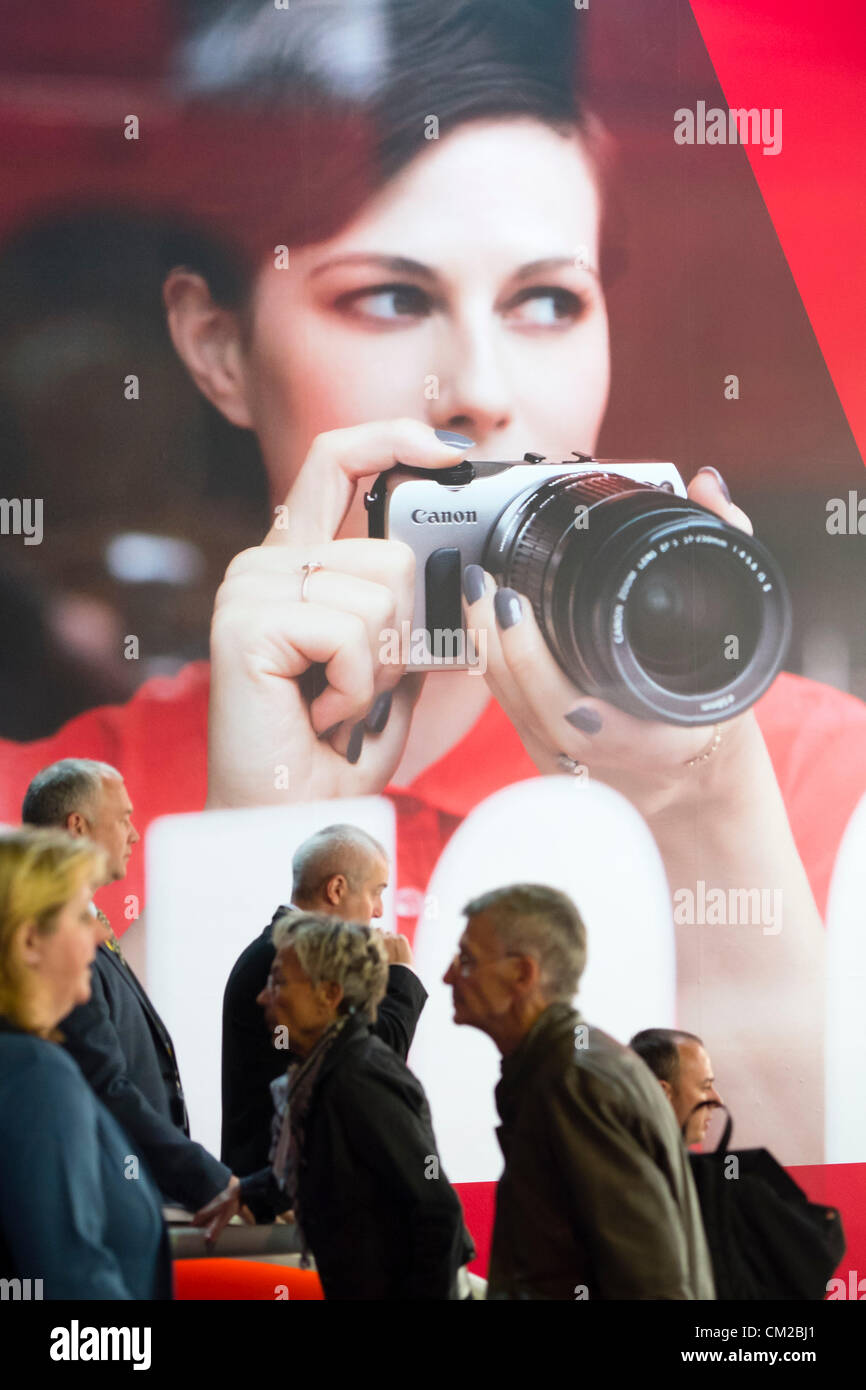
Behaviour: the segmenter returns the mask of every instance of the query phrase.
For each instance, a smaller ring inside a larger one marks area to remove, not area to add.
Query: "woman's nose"
[[[432,399],[431,420],[434,426],[459,431],[480,442],[490,435],[507,428],[512,422],[514,409],[509,375],[494,338],[495,330],[492,325],[479,325],[470,332],[456,333],[442,344],[439,375],[434,379],[438,395]]]

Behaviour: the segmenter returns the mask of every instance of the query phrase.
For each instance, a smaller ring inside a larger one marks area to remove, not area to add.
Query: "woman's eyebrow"
[[[432,282],[438,278],[436,272],[427,265],[405,257],[360,252],[338,256],[323,262],[313,268],[308,274],[310,279],[336,267],[344,266],[373,265],[392,274],[410,274],[420,279],[425,279]]]
[[[545,258],[528,263],[519,268],[512,274],[511,279],[518,281],[533,278],[538,275],[567,268],[580,268],[597,277],[599,272],[593,265],[589,264],[586,255],[586,248],[579,248],[573,255]]]

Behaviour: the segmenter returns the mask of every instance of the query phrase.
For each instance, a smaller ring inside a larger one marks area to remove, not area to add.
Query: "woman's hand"
[[[407,418],[330,431],[317,437],[263,545],[243,552],[232,561],[217,595],[211,633],[208,807],[258,805],[377,793],[386,785],[402,755],[422,677],[405,678],[403,666],[381,663],[382,631],[412,619],[415,563],[411,549],[400,541],[335,538],[353,501],[358,483],[399,462],[421,468],[442,468],[456,465],[467,451],[442,442],[431,427]],[[312,667],[325,668],[319,691],[303,688]],[[303,600],[304,564],[318,566],[308,577]]]
[[[466,606],[467,625],[487,632],[487,680],[541,772],[562,772],[557,755],[563,753],[588,769],[590,778],[610,785],[627,797],[647,821],[662,856],[674,904],[678,985],[677,1016],[682,1027],[699,1029],[708,1044],[744,1145],[767,1144],[785,1163],[816,1163],[822,1161],[822,1056],[821,1052],[823,933],[772,764],[753,710],[723,723],[721,742],[706,760],[687,765],[714,744],[712,728],[691,729],[637,719],[600,700],[586,696],[570,682],[551,656],[526,599],[507,590],[497,592],[492,579],[479,571],[468,577],[468,590],[484,578],[484,593]],[[773,920],[719,921],[711,913],[699,916],[696,906],[706,889],[760,894],[761,903],[775,903]],[[747,517],[730,503],[714,472],[701,471],[688,487],[689,496],[731,524],[751,531]],[[772,1000],[773,1046],[767,1047],[767,1000]],[[795,1093],[785,1080],[797,1076]]]
[[[584,695],[568,678],[552,655],[538,627],[529,600],[509,589],[497,589],[491,576],[483,574],[484,592],[472,602],[483,575],[477,570],[466,579],[465,615],[468,628],[486,631],[487,684],[512,721],[535,764],[545,774],[561,772],[560,753],[586,768],[590,776],[617,786],[646,813],[666,800],[693,770],[686,765],[710,746],[714,732],[706,727],[686,728],[637,718],[602,700]],[[730,502],[715,471],[702,470],[687,488],[690,498],[718,514],[725,521],[751,533],[751,525],[744,513]],[[724,724],[724,741],[729,749],[740,737],[737,726],[751,718],[749,713]]]
[[[226,1188],[195,1214],[192,1221],[193,1226],[206,1228],[204,1234],[208,1245],[213,1244],[226,1226],[234,1216],[241,1215],[246,1224],[255,1224],[255,1219],[247,1207],[241,1204],[239,1179],[233,1174]]]

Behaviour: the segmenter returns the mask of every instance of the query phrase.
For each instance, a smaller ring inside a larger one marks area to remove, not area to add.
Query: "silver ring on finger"
[[[303,577],[300,594],[300,601],[305,602],[310,600],[307,591],[309,581],[312,575],[323,568],[322,563],[314,561],[303,564],[302,569]]]

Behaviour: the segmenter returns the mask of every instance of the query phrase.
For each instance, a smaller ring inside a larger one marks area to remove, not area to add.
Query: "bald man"
[[[632,1038],[629,1045],[645,1062],[658,1080],[673,1109],[686,1146],[692,1146],[705,1140],[714,1109],[724,1104],[716,1088],[712,1065],[701,1039],[696,1035],[680,1030],[656,1028],[641,1031]]]
[[[278,907],[271,922],[240,956],[228,978],[223,1005],[222,1080],[222,1156],[234,1173],[249,1174],[267,1166],[273,1113],[270,1083],[286,1071],[288,1052],[274,1047],[274,1037],[256,1000],[266,984],[275,953],[271,938],[272,921],[291,907],[307,911],[323,912],[366,925],[382,916],[382,896],[388,882],[389,864],[382,845],[359,827],[336,823],[316,833],[299,847],[292,860],[293,883],[291,904]],[[405,1061],[427,993],[411,966],[412,954],[406,937],[385,934],[384,939],[390,962],[388,988],[372,1030]]]

